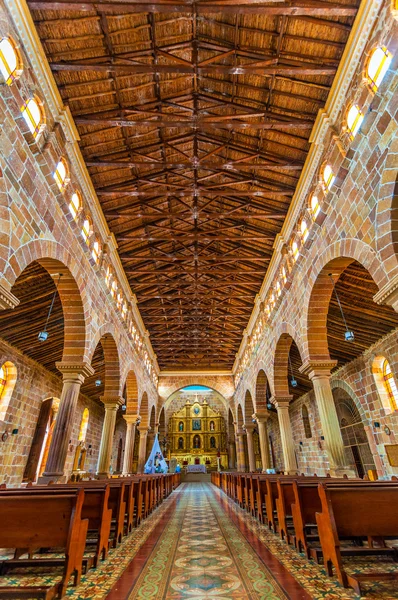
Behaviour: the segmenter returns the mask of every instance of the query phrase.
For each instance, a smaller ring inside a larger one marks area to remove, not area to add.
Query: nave
[[[289,600],[354,599],[359,598],[353,590],[341,587],[334,578],[328,578],[322,566],[308,560],[242,509],[212,483],[196,481],[182,484],[115,549],[111,549],[107,560],[100,562],[97,568],[83,575],[79,587],[68,587],[67,596],[70,600],[134,600],[142,599],[165,600],[189,598],[196,600],[215,598],[219,600]],[[396,582],[376,582],[366,585],[366,599],[371,600],[391,600],[398,597]],[[31,575],[30,584],[49,584],[51,578]],[[368,568],[367,559],[352,564],[353,571]],[[10,585],[17,579],[14,573],[7,578]]]

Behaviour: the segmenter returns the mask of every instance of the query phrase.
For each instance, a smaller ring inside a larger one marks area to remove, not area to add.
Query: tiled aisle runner
[[[146,566],[129,596],[129,600],[143,599],[174,600],[185,598],[200,600],[211,598],[215,600],[270,600],[287,598],[277,583],[264,566],[245,539],[216,501],[209,486],[197,484],[186,488],[181,501],[160,539]]]

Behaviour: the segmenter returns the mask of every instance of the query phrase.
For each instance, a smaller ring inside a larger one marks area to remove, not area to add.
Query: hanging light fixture
[[[59,273],[58,281],[55,289],[54,292],[50,306],[45,325],[43,330],[39,332],[38,337],[39,342],[43,342],[47,340],[49,335],[47,331],[47,326],[50,318],[54,303],[58,288],[61,277],[62,277],[62,273]]]
[[[290,351],[288,357],[289,363],[291,376],[290,383],[293,388],[296,388],[298,385],[297,381],[294,376],[293,374],[292,363],[291,365]]]
[[[101,379],[96,379],[95,383],[96,387],[100,387],[102,383]]]
[[[355,338],[353,330],[349,330],[344,314],[339,297],[337,291],[333,277],[332,273],[328,273],[333,285],[333,289],[339,306],[341,314],[346,330],[344,334],[345,340],[349,342],[353,342]]]

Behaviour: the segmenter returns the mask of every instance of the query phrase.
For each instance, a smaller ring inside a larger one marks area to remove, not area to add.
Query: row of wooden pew
[[[288,543],[293,544],[298,551],[319,562],[322,556],[327,574],[332,577],[334,566],[339,582],[345,587],[351,586],[361,596],[361,584],[366,581],[398,580],[398,568],[391,571],[364,573],[354,576],[348,573],[344,565],[344,556],[389,556],[396,562],[398,558],[398,549],[391,540],[398,540],[398,481],[365,481],[360,479],[256,474],[252,473],[212,473],[212,483],[221,489],[231,498]]]
[[[43,598],[47,600],[65,595],[70,578],[74,577],[73,584],[78,585],[82,574],[107,558],[109,547],[115,547],[180,484],[180,474],[140,475],[113,479],[72,482],[65,484],[32,485],[22,488],[7,488],[3,485],[0,490],[0,549],[14,549],[13,557],[0,560],[0,576],[14,569],[41,567],[63,567],[62,579],[53,586],[39,588],[35,586],[31,588],[0,585],[0,598],[29,597]]]

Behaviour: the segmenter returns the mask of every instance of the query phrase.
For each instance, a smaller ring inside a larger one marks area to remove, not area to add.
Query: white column
[[[113,439],[115,428],[117,411],[124,401],[122,397],[100,397],[101,401],[104,403],[105,409],[105,416],[103,424],[99,455],[98,461],[97,474],[101,477],[105,478],[109,476],[109,473],[112,453]]]
[[[284,470],[286,474],[295,474],[297,471],[297,465],[294,447],[294,443],[289,413],[289,403],[293,396],[286,396],[288,397],[271,398],[277,409],[278,418],[279,422],[281,439],[284,461]]]
[[[124,419],[127,425],[125,445],[125,449],[123,463],[123,469],[122,474],[125,475],[132,473],[133,456],[135,437],[135,430],[137,419],[137,415],[124,415]]]
[[[270,468],[270,463],[269,448],[267,432],[267,422],[269,418],[269,411],[258,411],[252,416],[257,422],[259,434],[260,454],[261,452],[262,471],[265,472]]]

